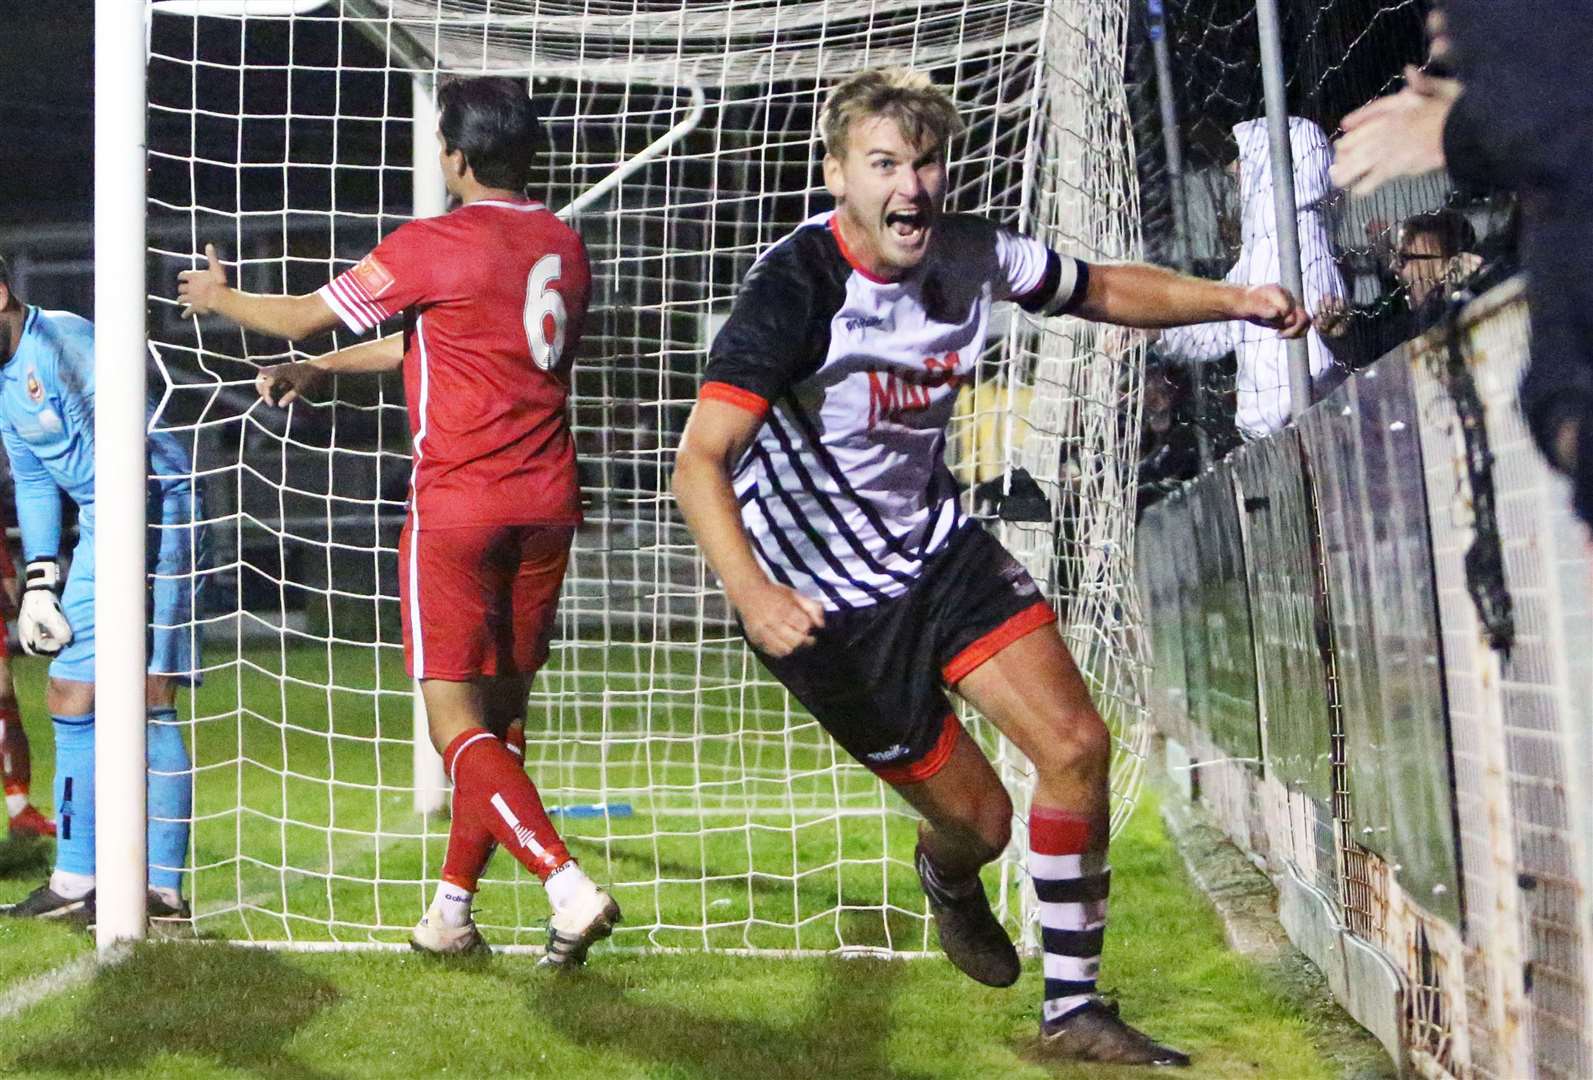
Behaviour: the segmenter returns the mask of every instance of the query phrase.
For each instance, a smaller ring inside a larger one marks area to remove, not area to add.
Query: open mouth
[[[909,208],[888,212],[885,219],[887,230],[902,240],[913,240],[923,235],[929,229],[930,219],[925,209]]]

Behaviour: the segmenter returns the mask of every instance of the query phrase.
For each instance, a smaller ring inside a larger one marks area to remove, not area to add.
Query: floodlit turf
[[[940,959],[902,961],[617,955],[600,947],[585,973],[551,978],[523,957],[496,957],[481,963],[439,963],[406,954],[282,954],[211,945],[148,945],[86,986],[63,992],[0,1024],[0,1075],[156,1077],[201,1076],[392,1077],[475,1075],[727,1080],[805,1078],[1125,1077],[1144,1073],[1081,1067],[1045,1069],[1026,1064],[1042,981],[1035,959],[1012,990],[991,990],[969,982]],[[1259,969],[1226,950],[1216,918],[1189,884],[1152,808],[1144,807],[1114,847],[1114,895],[1104,985],[1118,993],[1126,1016],[1196,1055],[1197,1066],[1182,1077],[1332,1077],[1296,1000]],[[25,926],[0,939],[0,963],[19,964],[35,943],[60,955],[71,942],[60,928]],[[17,980],[9,969],[0,976],[0,999]]]
[[[589,970],[576,978],[548,978],[521,955],[474,964],[437,963],[406,954],[299,954],[189,943],[145,946],[122,964],[0,1021],[0,1076],[423,1076],[448,1074],[723,1080],[828,1077],[1107,1076],[1097,1067],[1049,1071],[1026,1064],[1042,981],[1035,958],[1018,987],[1002,992],[974,985],[938,958],[899,962],[617,953],[601,945]],[[922,901],[910,868],[911,821],[903,816],[813,817],[809,805],[881,806],[881,787],[860,770],[832,770],[830,752],[765,689],[746,690],[737,671],[705,665],[710,687],[698,696],[667,691],[684,674],[606,675],[610,701],[600,725],[565,715],[560,738],[620,737],[606,752],[591,741],[546,787],[550,803],[574,795],[631,801],[641,812],[631,818],[569,820],[572,845],[601,879],[618,881],[629,922],[618,944],[829,949],[841,942],[926,948]],[[408,810],[409,715],[401,670],[383,670],[381,697],[367,649],[249,652],[247,666],[211,679],[199,699],[198,731],[197,903],[204,935],[402,941],[442,852],[442,823],[424,824]],[[1144,806],[1114,848],[1114,901],[1104,985],[1120,994],[1126,1016],[1198,1056],[1193,1076],[1330,1076],[1297,998],[1225,948],[1215,918],[1191,889],[1152,809]],[[90,949],[88,938],[63,927],[0,922],[0,1017],[17,990]],[[541,942],[542,891],[500,860],[481,900],[493,942]],[[38,796],[47,804],[52,742],[41,714],[42,666],[21,662],[19,688],[34,740]],[[15,900],[43,878],[48,848],[0,845],[0,901]],[[736,782],[708,792],[690,785],[717,767]],[[682,736],[625,744],[623,734],[646,728]],[[642,668],[645,651],[624,646],[616,667]]]

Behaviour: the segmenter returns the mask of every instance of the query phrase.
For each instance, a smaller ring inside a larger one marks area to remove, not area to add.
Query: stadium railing
[[[1153,656],[1151,706],[1175,771],[1236,842],[1265,864],[1280,887],[1280,917],[1292,940],[1323,969],[1337,996],[1402,1065],[1429,1076],[1593,1076],[1593,960],[1587,883],[1593,879],[1593,694],[1593,554],[1569,507],[1568,486],[1537,454],[1514,401],[1528,349],[1527,308],[1519,280],[1472,302],[1454,324],[1409,343],[1357,374],[1282,433],[1247,446],[1145,513],[1137,553]]]

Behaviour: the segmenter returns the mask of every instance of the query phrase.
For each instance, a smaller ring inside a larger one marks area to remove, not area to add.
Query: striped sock
[[[1029,824],[1030,854],[1028,867],[1040,904],[1045,980],[1043,1021],[1050,1025],[1094,998],[1104,935],[1110,874],[1103,834],[1099,847],[1092,847],[1092,818],[1067,811],[1037,806],[1031,809]]]

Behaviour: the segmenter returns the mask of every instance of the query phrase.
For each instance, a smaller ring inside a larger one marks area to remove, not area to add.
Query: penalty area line
[[[69,991],[92,980],[102,966],[110,966],[124,958],[128,951],[124,946],[113,949],[103,960],[94,950],[79,956],[37,976],[25,980],[0,994],[0,1023],[8,1020],[52,996]]]

